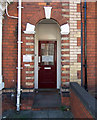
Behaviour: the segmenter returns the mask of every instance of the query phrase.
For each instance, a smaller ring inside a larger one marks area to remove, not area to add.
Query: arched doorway
[[[60,28],[56,21],[51,19],[44,19],[40,21],[39,21],[37,25],[36,24],[35,32],[36,30],[35,39],[35,89],[42,88],[53,88],[60,89],[61,83],[61,41]]]

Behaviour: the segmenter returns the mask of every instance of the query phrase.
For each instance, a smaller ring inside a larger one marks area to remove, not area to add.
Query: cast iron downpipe
[[[80,5],[81,17],[81,86],[83,86],[83,28],[82,15],[82,0],[80,0]]]
[[[85,47],[85,82],[84,87],[88,92],[87,81],[87,20],[86,22],[87,19],[87,15],[86,17],[87,13],[86,11],[87,9],[87,5],[86,0],[84,2],[84,33]]]

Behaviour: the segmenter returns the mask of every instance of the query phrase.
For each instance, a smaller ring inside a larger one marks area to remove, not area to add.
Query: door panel
[[[39,80],[38,84],[39,88],[56,88],[56,63],[57,55],[56,57],[57,50],[56,41],[50,42],[52,41],[39,41],[39,61],[38,65],[39,69],[38,67],[39,71],[38,69],[39,75]]]

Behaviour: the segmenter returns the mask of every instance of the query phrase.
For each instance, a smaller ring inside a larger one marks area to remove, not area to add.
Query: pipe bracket
[[[23,7],[17,6],[19,7],[16,8],[25,8]]]
[[[23,67],[16,67],[16,69],[23,69]]]
[[[17,41],[17,43],[23,43],[23,41]]]

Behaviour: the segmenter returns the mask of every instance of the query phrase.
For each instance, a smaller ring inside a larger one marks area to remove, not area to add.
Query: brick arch
[[[41,8],[41,6],[39,6],[39,11],[36,11],[35,9],[35,13],[29,16],[28,16],[27,20],[28,18],[27,22],[28,20],[31,24],[36,25],[40,20],[45,19],[46,19],[45,16],[44,8]],[[56,11],[56,9],[52,7],[51,15],[51,19],[55,20],[60,26],[67,23],[69,19],[70,18],[66,18],[62,16],[62,12],[60,7],[59,11],[60,12]]]
[[[58,23],[61,27],[62,24],[66,24],[68,20],[67,18],[64,18],[60,12],[55,12],[57,11],[52,10],[52,13],[51,18],[58,22]]]
[[[30,17],[29,22],[32,23],[33,25],[36,25],[40,21],[47,18],[45,18],[44,11],[38,12],[38,13],[36,13],[36,15],[34,15],[33,17]],[[54,12],[51,13],[51,19],[55,20],[61,26],[62,24],[66,24],[67,23],[68,19],[63,17],[60,13],[59,14],[54,14]],[[37,17],[36,17],[37,14]],[[43,12],[43,13],[42,12]]]
[[[55,20],[61,27],[62,24],[66,24],[68,21],[69,20],[65,18],[60,14],[56,14],[55,16],[54,12],[50,19]],[[45,16],[42,15],[41,17],[40,15],[36,18],[35,22],[34,26],[35,25],[38,23],[40,23],[38,22],[44,19],[46,19]]]
[[[30,24],[36,25],[40,20],[45,19],[44,5],[42,6],[41,4],[37,3],[30,4],[26,3],[22,3],[22,5],[24,8],[22,10],[22,19],[23,17],[22,22],[23,31],[25,28],[25,26],[27,22],[32,23]],[[53,19],[61,26],[62,24],[66,24],[68,22],[69,18],[64,18],[66,17],[62,16],[63,12],[62,11],[62,5],[59,4],[61,3],[53,3],[50,5],[52,8],[51,15],[51,19]],[[17,16],[18,11],[17,10],[17,5],[18,7],[17,3],[13,3],[8,6],[8,10],[10,14],[10,15]],[[61,7],[58,7],[59,6]],[[14,8],[16,9],[13,9]]]

